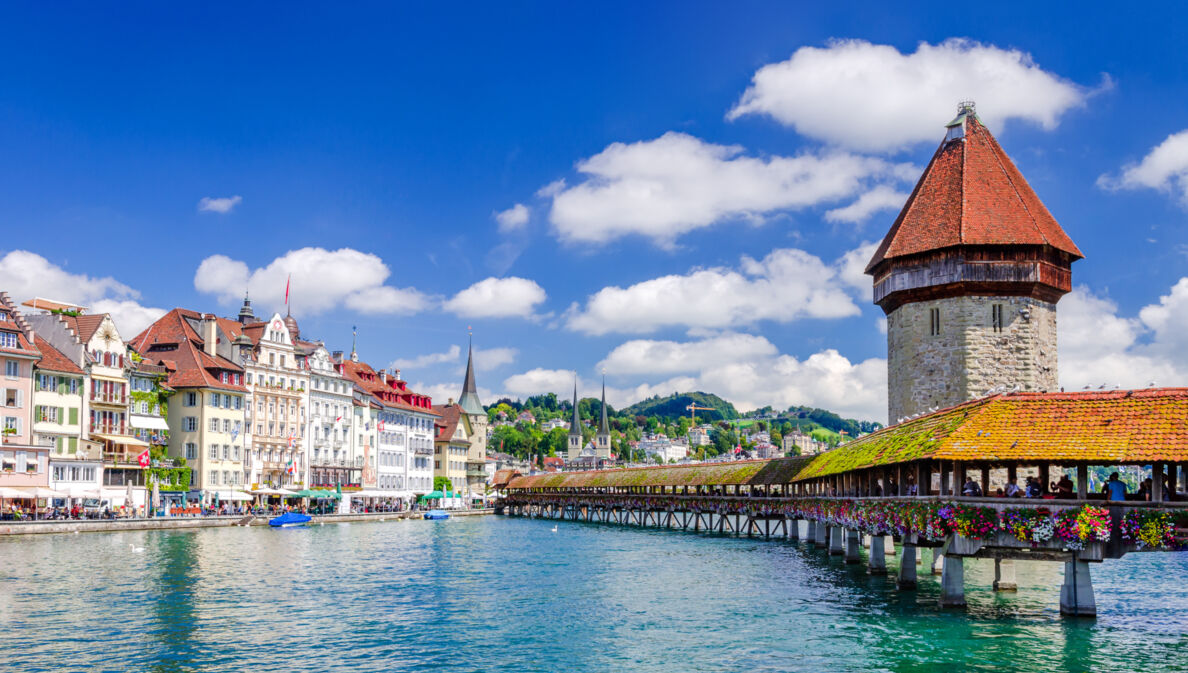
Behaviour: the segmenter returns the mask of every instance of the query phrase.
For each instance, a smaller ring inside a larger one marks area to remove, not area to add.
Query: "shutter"
[[[77,452],[77,447],[78,439],[72,436],[69,440],[69,452],[73,454]]]
[[[78,408],[73,407],[69,409],[69,424],[73,425],[78,423]]]
[[[16,404],[17,408],[23,408],[23,391],[17,388],[16,393]]]
[[[65,420],[65,408],[60,406],[57,410],[57,424],[64,424]]]

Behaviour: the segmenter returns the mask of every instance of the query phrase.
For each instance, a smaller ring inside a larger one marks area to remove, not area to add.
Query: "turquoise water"
[[[1093,566],[1100,617],[1094,621],[1062,619],[1058,613],[1058,565],[1019,563],[1018,594],[991,593],[992,564],[967,561],[967,612],[936,609],[937,579],[922,573],[918,592],[896,592],[892,578],[872,577],[806,546],[615,526],[477,516],[442,522],[361,523],[283,530],[240,528],[0,538],[0,670],[7,671],[482,671],[1056,671],[1188,670],[1188,558],[1183,554],[1139,554]]]

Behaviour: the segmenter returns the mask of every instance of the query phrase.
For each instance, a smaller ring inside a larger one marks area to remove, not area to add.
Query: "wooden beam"
[[[1077,498],[1082,500],[1087,499],[1088,491],[1088,464],[1080,464],[1076,466],[1077,481]]]

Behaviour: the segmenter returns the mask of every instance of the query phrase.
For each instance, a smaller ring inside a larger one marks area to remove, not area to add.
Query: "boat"
[[[290,527],[303,525],[311,521],[311,517],[307,515],[293,512],[289,512],[273,518],[269,520],[270,527]]]
[[[443,510],[437,509],[426,511],[423,517],[425,520],[444,520],[449,519],[449,514]]]

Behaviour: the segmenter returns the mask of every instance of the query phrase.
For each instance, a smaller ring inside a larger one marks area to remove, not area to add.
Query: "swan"
[[[555,524],[551,530],[551,532],[555,532],[554,533],[558,531],[558,528]]]
[[[133,544],[129,544],[129,547],[132,552],[137,553],[143,553],[144,551],[144,547],[138,547]]]

